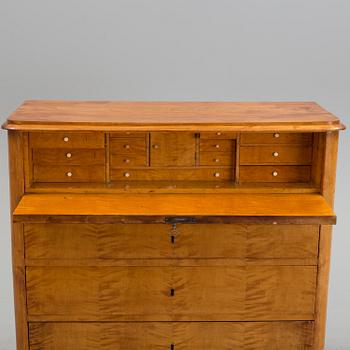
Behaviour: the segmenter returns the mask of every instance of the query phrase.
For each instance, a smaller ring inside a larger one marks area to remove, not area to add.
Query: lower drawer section
[[[214,350],[268,350],[279,349],[288,350],[311,349],[313,335],[313,322],[178,322],[174,323],[162,322],[135,323],[30,323],[29,330],[30,350],[52,350],[56,349],[73,350],[160,350],[199,350],[203,349]]]
[[[97,320],[102,321],[214,321],[297,320],[313,320],[317,266],[258,266],[168,267],[158,266],[156,267],[28,267],[26,271],[28,316],[31,321],[86,321]]]

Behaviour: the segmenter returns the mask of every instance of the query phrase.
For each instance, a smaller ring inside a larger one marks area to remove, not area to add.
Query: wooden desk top
[[[313,132],[332,131],[344,129],[339,119],[313,102],[131,102],[123,101],[119,102],[107,101],[37,101],[33,100],[24,102],[8,119],[3,128],[10,130],[23,130],[27,131],[44,130],[109,131],[127,130],[168,131],[203,131],[210,130],[248,132],[269,132],[273,131],[306,132]]]

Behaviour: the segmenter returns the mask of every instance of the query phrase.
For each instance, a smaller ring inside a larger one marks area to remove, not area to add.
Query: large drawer
[[[63,132],[35,132],[29,133],[29,143],[31,148],[88,148],[92,149],[97,148],[104,148],[105,140],[104,133],[100,132]]]
[[[207,224],[179,224],[174,230],[171,225],[159,224],[25,224],[24,231],[26,258],[31,259],[134,259],[167,258],[238,258],[267,259],[290,258],[317,258],[318,250],[319,227],[315,225],[261,225]]]
[[[29,334],[30,350],[52,350],[56,349],[65,350],[185,350],[270,350],[274,349],[285,350],[311,349],[313,334],[313,322],[296,322],[176,322],[116,323],[29,323]]]
[[[311,144],[313,137],[313,133],[284,133],[277,132],[273,133],[242,133],[240,140],[241,144]]]
[[[26,272],[28,316],[30,321],[80,321],[92,321],[96,320],[119,321],[237,321],[262,320],[312,320],[314,316],[315,293],[317,270],[317,266],[248,266],[178,267],[139,267],[27,267]]]

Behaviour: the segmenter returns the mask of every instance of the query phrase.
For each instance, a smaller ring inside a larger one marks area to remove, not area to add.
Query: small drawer
[[[134,154],[138,153],[143,154],[146,150],[146,139],[144,138],[115,138],[110,140],[110,150],[111,154]]]
[[[200,140],[200,151],[203,152],[214,152],[212,151],[219,152],[232,152],[233,148],[233,141],[229,140],[219,140],[221,139],[216,140],[208,139],[203,139],[205,140]]]
[[[254,182],[252,183],[260,182],[275,183],[273,182],[300,183],[310,182],[310,176],[311,166],[277,166],[240,166],[240,182]]]
[[[203,166],[227,166],[232,165],[233,161],[233,154],[230,152],[201,152],[200,155],[200,165]]]
[[[167,181],[227,181],[232,179],[232,169],[228,167],[224,168],[208,168],[176,169],[164,169],[160,168],[156,169],[130,169],[126,168],[122,169],[111,169],[111,180],[118,181]]]
[[[282,164],[291,164],[306,165],[311,164],[312,158],[312,148],[309,146],[292,146],[277,145],[273,146],[240,146],[240,164],[244,165],[265,164]]]
[[[52,149],[38,148],[33,150],[33,164],[52,165],[60,164],[79,165],[103,165],[105,162],[105,151],[102,149]]]
[[[143,154],[133,154],[128,155],[118,154],[111,154],[110,159],[110,166],[111,168],[130,167],[143,167],[147,166],[147,161],[145,153]]]
[[[242,133],[240,139],[240,144],[311,144],[313,133],[281,133],[277,131],[273,133]]]
[[[104,133],[100,132],[88,132],[84,133],[64,132],[54,132],[36,133],[32,132],[34,133],[29,133],[29,143],[31,148],[87,148],[91,149],[98,148],[104,148],[105,142]]]
[[[71,183],[80,182],[103,182],[105,179],[105,166],[78,166],[60,165],[54,166],[34,165],[33,174],[33,178],[34,182],[67,182]]]
[[[200,138],[203,139],[236,139],[237,137],[237,133],[233,132],[224,132],[219,131],[215,132],[201,132],[200,134]]]
[[[123,132],[113,132],[109,134],[110,138],[145,138],[147,134],[148,133],[140,132],[133,132],[125,131]]]

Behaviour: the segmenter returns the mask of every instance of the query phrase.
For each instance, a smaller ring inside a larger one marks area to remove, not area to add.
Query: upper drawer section
[[[311,144],[312,140],[312,133],[283,133],[278,132],[274,133],[241,133],[241,144]]]
[[[111,154],[127,154],[144,153],[146,150],[146,139],[144,138],[114,138],[110,140],[110,150]]]
[[[100,132],[86,132],[82,133],[66,132],[37,132],[35,133],[29,133],[29,143],[31,148],[91,148],[89,149],[104,148],[105,143],[104,133]]]

